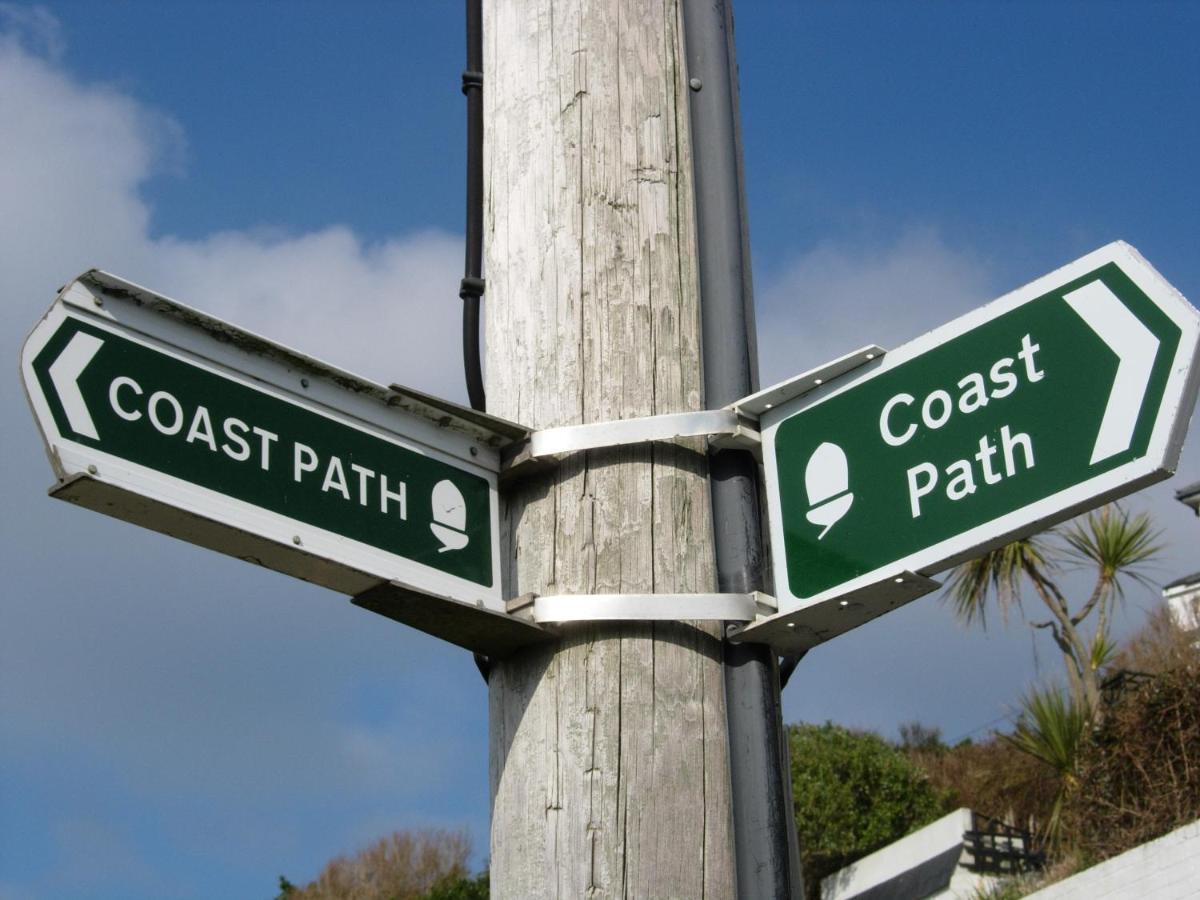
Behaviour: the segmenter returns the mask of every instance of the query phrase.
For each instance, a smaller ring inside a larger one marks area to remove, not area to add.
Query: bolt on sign
[[[51,494],[354,595],[387,581],[421,593],[504,612],[499,580],[497,483],[498,451],[477,428],[451,427],[455,416],[404,403],[405,397],[274,344],[105,273],[90,271],[66,287],[24,344],[22,378],[58,480]]]
[[[745,631],[745,637],[811,630],[802,640],[815,643],[936,587],[928,575],[1169,476],[1174,470],[1197,395],[1200,314],[1131,247],[1119,241],[937,329],[845,377],[768,410],[761,419],[776,589],[781,614]],[[788,612],[816,608],[822,612],[799,617]]]

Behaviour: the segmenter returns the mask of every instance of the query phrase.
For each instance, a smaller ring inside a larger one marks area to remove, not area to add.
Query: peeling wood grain
[[[492,0],[485,2],[485,304],[489,412],[537,428],[703,409],[693,203],[679,16],[675,2]],[[497,898],[577,897],[728,898],[734,895],[727,742],[720,647],[715,628],[682,623],[571,625],[558,646],[528,650],[497,665],[491,676],[492,892]],[[716,590],[704,445],[697,441],[597,450],[569,457],[553,470],[523,482],[502,513],[506,597],[535,593],[699,592]]]

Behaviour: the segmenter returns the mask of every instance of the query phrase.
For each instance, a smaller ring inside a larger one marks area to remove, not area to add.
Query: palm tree
[[[1046,820],[1040,830],[1043,838],[1051,845],[1058,845],[1062,838],[1062,815],[1065,803],[1080,787],[1078,771],[1080,754],[1089,719],[1087,710],[1062,695],[1057,689],[1034,689],[1021,699],[1022,710],[1013,734],[1002,737],[1017,749],[1041,761],[1053,771],[1057,782],[1057,790]]]
[[[1049,629],[1063,659],[1073,703],[1093,720],[1100,712],[1100,672],[1113,653],[1109,631],[1112,603],[1124,596],[1124,582],[1129,580],[1148,585],[1145,569],[1161,550],[1159,535],[1144,512],[1133,516],[1115,504],[1087,514],[1064,528],[1012,542],[956,567],[948,584],[948,596],[959,618],[968,623],[978,620],[985,628],[988,602],[993,601],[1005,616],[1011,607],[1021,607],[1023,585],[1030,585],[1050,615],[1049,620],[1029,622],[1033,628]],[[1095,569],[1097,579],[1088,599],[1074,610],[1057,584],[1062,572],[1080,568]],[[1081,626],[1095,612],[1096,625],[1089,639]]]

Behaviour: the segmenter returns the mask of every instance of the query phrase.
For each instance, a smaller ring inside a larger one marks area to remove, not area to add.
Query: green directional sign
[[[28,393],[63,482],[77,476],[114,486],[119,496],[153,500],[152,506],[127,500],[126,505],[158,517],[166,506],[287,548],[274,567],[320,576],[322,564],[362,575],[348,580],[352,591],[380,580],[401,582],[436,595],[499,607],[496,536],[495,452],[430,420],[392,408],[385,390],[313,363],[214,320],[184,317],[160,304],[155,312],[100,284],[77,282],[63,294],[27,342],[23,366]],[[186,529],[186,522],[176,519],[173,530]]]
[[[855,602],[871,614],[870,588],[921,578],[1016,536],[1026,534],[1170,474],[1196,397],[1198,314],[1129,246],[1118,242],[874,361],[870,366],[772,408],[761,417],[776,581],[781,611],[856,594]]]

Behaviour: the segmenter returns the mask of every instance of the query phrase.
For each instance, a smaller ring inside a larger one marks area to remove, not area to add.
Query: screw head
[[[694,77],[689,80],[689,86],[692,91],[697,91],[701,90],[702,86],[702,80],[696,77]]]
[[[309,380],[306,378],[301,378],[300,383],[302,388],[307,389],[309,386]]]
[[[93,302],[96,307],[103,307],[103,298],[99,296],[93,296]]]
[[[292,539],[293,543],[298,546],[302,543],[301,539],[299,535],[295,535]]]
[[[98,469],[96,465],[92,464],[87,467],[88,473],[94,475],[98,474]]]

